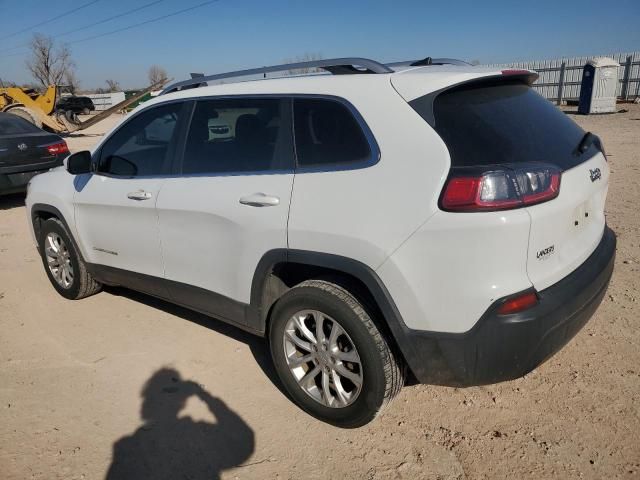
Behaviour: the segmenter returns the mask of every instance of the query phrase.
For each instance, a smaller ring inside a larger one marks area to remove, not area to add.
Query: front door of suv
[[[98,164],[96,173],[77,183],[77,191],[74,198],[78,231],[89,263],[114,268],[118,271],[109,269],[105,274],[116,275],[129,271],[160,278],[164,275],[156,209],[156,203],[164,178],[170,171],[181,123],[182,110],[191,106],[185,103],[168,103],[142,111],[126,122],[108,138],[94,155]],[[134,285],[141,290],[156,293],[157,282],[138,282]],[[115,278],[114,283],[121,283]],[[128,280],[135,279],[129,275]]]
[[[160,227],[160,238],[164,253],[165,273],[172,296],[176,302],[234,321],[243,321],[244,304],[249,303],[252,278],[259,260],[268,250],[287,247],[287,221],[293,181],[293,156],[290,100],[274,98],[233,98],[199,100],[194,107],[179,174],[165,181],[157,205]]]

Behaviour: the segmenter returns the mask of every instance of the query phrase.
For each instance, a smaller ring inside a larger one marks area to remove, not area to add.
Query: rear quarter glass
[[[564,171],[592,157],[598,150],[594,144],[584,153],[576,155],[576,149],[585,133],[580,127],[556,107],[526,84],[516,81],[485,81],[452,88],[438,94],[433,102],[434,127],[447,146],[450,153],[452,168],[541,162],[554,165]],[[424,101],[425,96],[409,103],[426,120],[431,102]]]

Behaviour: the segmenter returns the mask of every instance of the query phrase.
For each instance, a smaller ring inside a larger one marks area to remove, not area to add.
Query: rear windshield
[[[32,124],[25,120],[12,114],[0,114],[0,135],[15,135],[40,132],[40,130]]]
[[[468,166],[530,162],[552,163],[562,169],[570,168],[592,156],[597,150],[586,152],[578,159],[573,153],[583,137],[585,132],[564,113],[524,83],[479,83],[456,88],[440,93],[433,101],[433,117],[435,121],[435,129],[447,145],[451,156],[452,166]],[[410,103],[422,117],[427,119],[427,96]]]

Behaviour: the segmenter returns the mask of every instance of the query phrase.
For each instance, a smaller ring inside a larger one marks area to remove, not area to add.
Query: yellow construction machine
[[[124,109],[137,101],[149,92],[159,89],[165,84],[166,80],[150,86],[127,99],[95,115],[85,121],[80,121],[74,112],[61,110],[56,108],[59,87],[54,85],[48,87],[44,94],[31,89],[16,87],[0,87],[0,111],[17,115],[29,121],[38,127],[57,133],[73,132],[84,129],[99,122],[114,113]]]

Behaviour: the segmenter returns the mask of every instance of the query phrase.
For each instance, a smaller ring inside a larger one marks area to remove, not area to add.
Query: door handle
[[[129,199],[138,200],[146,200],[151,198],[153,193],[142,190],[137,190],[139,191],[130,192],[126,195]]]
[[[244,205],[258,207],[275,206],[279,205],[280,201],[279,197],[268,195],[260,192],[245,196],[240,198],[239,202]]]

